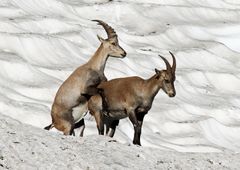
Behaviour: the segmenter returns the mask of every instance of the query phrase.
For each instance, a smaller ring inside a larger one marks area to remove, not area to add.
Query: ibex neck
[[[160,89],[160,84],[159,86],[158,81],[155,74],[154,76],[153,76],[147,80],[146,81],[146,85],[148,90],[148,94],[152,96],[154,98]]]
[[[102,43],[100,46],[92,57],[88,62],[88,63],[92,69],[97,70],[104,71],[105,65],[106,65],[106,61],[108,57],[108,53],[104,50]]]

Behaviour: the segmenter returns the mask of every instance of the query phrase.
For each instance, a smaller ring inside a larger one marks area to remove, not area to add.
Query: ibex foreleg
[[[145,115],[145,113],[141,113],[131,112],[129,114],[129,118],[132,123],[134,127],[134,135],[133,144],[136,144],[141,146],[140,138],[141,134],[141,130],[143,122],[143,119]]]

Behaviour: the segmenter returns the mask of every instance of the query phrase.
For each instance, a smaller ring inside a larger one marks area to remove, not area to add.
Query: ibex
[[[174,55],[170,52],[173,59],[173,63],[171,67],[169,63],[164,57],[158,55],[162,58],[166,65],[167,70],[161,70],[155,69],[155,74],[150,78],[145,80],[137,76],[133,77],[119,78],[108,81],[103,82],[98,85],[99,94],[95,95],[91,97],[88,103],[88,107],[90,112],[95,118],[99,134],[102,135],[104,134],[104,123],[107,127],[107,132],[111,128],[110,136],[113,136],[117,125],[119,120],[128,117],[132,123],[134,127],[134,135],[133,144],[141,145],[140,140],[141,130],[144,117],[148,112],[151,109],[154,98],[161,88],[170,97],[174,97],[176,94],[174,84],[175,79],[176,61]]]
[[[99,36],[98,37],[101,43],[100,47],[99,47],[95,53],[87,63],[77,68],[63,83],[58,90],[55,97],[51,110],[52,124],[44,128],[48,130],[54,127],[65,134],[63,135],[70,135],[74,133],[75,124],[81,120],[84,113],[88,110],[87,106],[88,98],[85,96],[90,96],[96,93],[97,91],[96,87],[103,81],[106,81],[106,78],[104,74],[105,65],[107,60],[109,56],[123,58],[127,55],[123,48],[121,48],[118,42],[118,38],[116,33],[113,28],[108,25],[102,21],[98,20],[92,20],[95,21],[104,28],[107,34],[108,38],[104,39]]]

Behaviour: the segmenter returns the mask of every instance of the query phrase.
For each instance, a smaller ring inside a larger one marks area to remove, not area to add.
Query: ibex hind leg
[[[69,122],[65,122],[64,125],[63,134],[66,135],[71,135],[75,136],[74,127],[74,125],[73,124]]]
[[[104,135],[104,124],[102,115],[101,111],[97,110],[92,110],[91,109],[90,114],[94,116],[96,123],[99,134],[100,135]]]
[[[104,135],[104,125],[101,112],[97,111],[98,112],[95,112],[94,116],[96,121],[99,134],[100,135]]]
[[[90,114],[94,116],[97,126],[97,127],[99,134],[100,135],[104,135],[104,126],[102,110],[103,110],[102,103],[102,99],[100,95],[96,95],[92,97],[91,98],[88,103],[88,108],[90,112]]]
[[[65,135],[74,135],[75,136],[74,128],[73,128],[69,130],[67,129],[69,128],[64,128],[63,132],[64,132]],[[54,126],[55,125],[51,124],[48,126],[44,127],[45,130],[49,130],[53,128]],[[69,132],[68,133],[68,131],[69,131]]]
[[[107,127],[106,131],[106,135],[110,137],[113,137],[115,133],[116,127],[117,125],[118,127],[119,121],[120,120],[111,120],[113,121],[106,122],[106,129]]]
[[[85,124],[84,119],[81,119],[79,122],[75,123],[74,129],[75,129],[79,128],[80,130],[80,137],[83,137],[84,130],[85,128]]]
[[[54,127],[60,131],[62,131],[64,135],[74,135],[74,121],[72,116],[71,113],[67,113],[69,114],[64,114],[60,117],[59,115],[58,117],[54,119]]]

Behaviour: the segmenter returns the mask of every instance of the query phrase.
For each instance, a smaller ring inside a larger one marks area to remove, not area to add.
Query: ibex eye
[[[117,44],[114,42],[111,44],[115,46]]]

